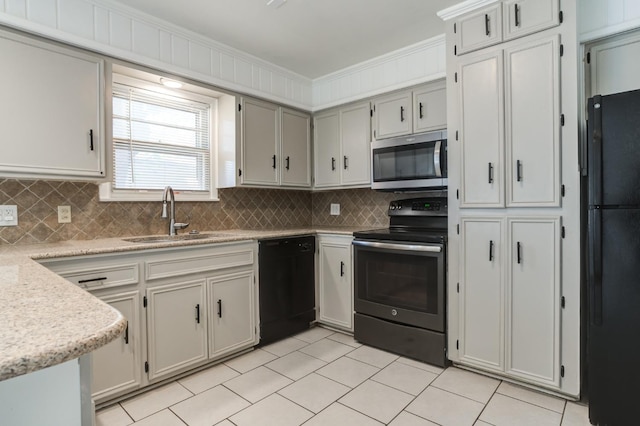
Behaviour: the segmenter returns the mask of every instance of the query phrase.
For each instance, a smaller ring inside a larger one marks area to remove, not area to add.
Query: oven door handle
[[[442,247],[436,245],[432,246],[413,244],[397,244],[377,242],[365,241],[353,241],[353,245],[376,248],[398,250],[402,251],[421,252],[427,252],[438,253],[442,252]]]

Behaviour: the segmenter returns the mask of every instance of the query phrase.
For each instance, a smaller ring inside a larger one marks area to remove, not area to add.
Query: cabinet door
[[[7,176],[24,175],[39,176],[104,177],[103,100],[103,61],[85,54],[2,32],[0,36],[0,57],[4,58],[0,71],[0,81],[5,82],[2,87],[3,102],[0,102],[0,127],[5,146],[0,157],[0,174]]]
[[[456,46],[456,52],[458,55],[492,45],[496,44],[502,41],[502,13],[501,4],[496,4],[463,17],[455,22]]]
[[[504,265],[503,220],[499,218],[469,218],[461,218],[461,240],[459,317],[459,356],[461,361],[488,369],[498,371],[504,371],[504,292],[503,275]]]
[[[461,194],[460,207],[504,207],[503,166],[504,159],[503,96],[503,67],[502,52],[498,50],[488,54],[470,54],[462,60],[458,71],[460,99],[461,173]]]
[[[209,291],[209,313],[210,329],[209,350],[210,358],[215,358],[232,351],[251,346],[256,343],[255,334],[256,325],[255,321],[254,286],[254,274],[252,270],[240,273],[212,278],[208,279]]]
[[[168,377],[187,367],[195,365],[207,359],[207,329],[205,299],[205,280],[197,280],[147,289],[148,304],[147,313],[149,364],[149,380],[153,381]]]
[[[340,110],[340,127],[342,151],[342,159],[341,163],[342,173],[342,185],[370,184],[371,180],[370,167],[371,118],[370,113],[370,104],[368,102],[345,108]]]
[[[375,129],[374,137],[376,140],[409,134],[412,132],[412,96],[411,92],[404,92],[383,97],[376,100],[374,108],[375,120]]]
[[[141,386],[142,378],[141,343],[139,310],[140,304],[139,291],[133,291],[99,298],[104,301],[120,312],[127,320],[127,328],[121,337],[98,349],[92,353],[92,397],[99,402],[113,396],[137,389]]]
[[[340,155],[340,118],[337,110],[319,115],[314,118],[314,159],[315,165],[314,170],[315,178],[314,187],[323,187],[336,186],[340,184],[340,171],[339,167]]]
[[[283,108],[281,117],[282,143],[282,156],[280,164],[281,170],[281,185],[294,186],[309,187],[311,183],[310,166],[310,115]]]
[[[337,243],[332,241],[319,241],[319,294],[320,298],[319,309],[319,320],[324,323],[353,331],[353,292],[351,258],[351,238],[344,242]]]
[[[279,109],[277,105],[251,99],[244,98],[242,102],[242,130],[241,134],[242,140],[242,170],[241,180],[242,184],[261,185],[278,185],[278,174],[279,154],[278,149],[280,138]]]
[[[506,0],[504,3],[504,40],[508,40],[536,32],[555,26],[559,25],[559,0]]]
[[[508,225],[510,233],[509,243],[510,255],[508,274],[510,284],[507,288],[507,351],[506,370],[508,374],[547,386],[559,386],[560,374],[560,219],[555,218],[511,218]]]
[[[414,103],[413,110],[414,114],[413,125],[413,132],[416,133],[447,128],[446,113],[446,87],[430,87],[418,91],[414,91],[413,95]]]
[[[507,206],[535,206],[539,207],[560,205],[560,139],[559,50],[559,37],[554,35],[515,46],[504,51],[505,63],[505,119],[507,158],[506,176]]]

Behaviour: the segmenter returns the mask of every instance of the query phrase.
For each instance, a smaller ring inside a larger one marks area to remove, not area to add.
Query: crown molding
[[[437,14],[442,20],[447,21],[462,15],[466,13],[484,6],[499,2],[501,0],[468,0],[450,7],[439,12]]]

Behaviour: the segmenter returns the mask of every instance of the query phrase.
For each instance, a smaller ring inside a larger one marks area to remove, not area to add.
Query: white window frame
[[[112,73],[112,82],[126,85],[145,90],[152,91],[202,103],[210,104],[210,142],[209,146],[210,156],[209,191],[198,191],[174,190],[176,201],[219,201],[216,177],[217,177],[217,131],[218,99],[190,91],[186,89],[169,89],[158,83],[140,79],[121,74]],[[112,104],[113,100],[111,84],[109,84],[106,97],[107,107],[107,119],[110,124],[107,127],[107,151],[106,155],[108,163],[108,181],[99,184],[99,201],[128,202],[161,201],[163,190],[123,189],[113,188],[113,175],[114,171],[113,158],[113,135],[112,128],[113,119]]]

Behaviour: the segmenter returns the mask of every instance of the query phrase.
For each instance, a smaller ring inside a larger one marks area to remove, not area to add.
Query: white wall
[[[578,3],[580,20],[579,21],[579,41],[584,42],[608,36],[625,31],[640,27],[640,0],[580,0]]]
[[[444,36],[410,46],[314,81],[243,52],[110,0],[0,0],[0,24],[12,27],[150,67],[197,80],[222,88],[265,98],[273,101],[308,110],[316,110],[422,82],[444,77]]]

